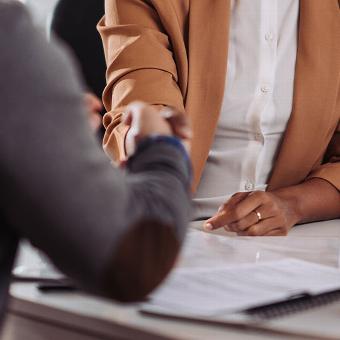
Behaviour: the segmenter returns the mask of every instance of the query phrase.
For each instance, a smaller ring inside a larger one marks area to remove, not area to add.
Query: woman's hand
[[[286,197],[274,192],[268,192],[256,191],[248,193],[243,192],[233,195],[230,200],[223,205],[215,216],[206,221],[205,226],[206,230],[213,230],[223,227],[228,231],[236,232],[240,236],[280,236],[287,235],[288,231],[300,220],[296,208],[295,199]]]
[[[94,94],[89,92],[90,93],[85,93],[84,97],[85,105],[87,110],[88,116],[88,120],[91,128],[95,133],[98,130],[102,122],[102,118],[100,114],[101,111],[103,107],[102,103],[98,97]]]
[[[139,141],[148,136],[156,135],[175,136],[181,140],[187,149],[190,149],[191,130],[188,121],[184,115],[170,108],[160,111],[153,106],[140,102],[135,102],[128,105],[126,113],[123,120],[126,125],[130,127],[126,137],[125,144],[126,152],[128,157],[133,154]]]

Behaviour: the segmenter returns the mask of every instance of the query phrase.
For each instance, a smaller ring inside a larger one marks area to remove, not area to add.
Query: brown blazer
[[[220,112],[224,91],[227,65],[230,0],[106,0],[106,15],[98,25],[103,40],[108,67],[107,74],[107,86],[103,96],[105,106],[108,112],[103,119],[106,130],[103,144],[106,151],[112,158],[124,158],[124,143],[127,127],[121,124],[120,119],[125,106],[131,101],[140,100],[157,105],[168,105],[185,112],[191,119],[193,131],[192,159],[194,170],[194,188],[198,184],[209,152]],[[294,90],[293,110],[269,180],[269,190],[297,184],[310,177],[318,177],[327,180],[340,191],[340,0],[300,0],[299,39]]]

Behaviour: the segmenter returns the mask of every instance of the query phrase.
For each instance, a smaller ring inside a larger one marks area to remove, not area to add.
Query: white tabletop
[[[124,338],[128,339],[145,338],[202,339],[263,339],[284,339],[288,337],[223,326],[216,326],[199,323],[153,317],[140,314],[136,304],[124,305],[78,293],[53,293],[45,294],[38,291],[35,284],[29,283],[16,283],[11,286],[11,300],[8,326],[5,330],[4,340],[18,340],[22,334],[18,330],[20,325],[24,325],[27,320],[35,320],[41,325],[49,324],[59,328],[71,329],[78,334],[76,339],[89,339]],[[177,265],[181,267],[200,267],[226,264],[249,263],[274,260],[286,257],[292,257],[340,268],[340,220],[330,221],[296,226],[290,233],[288,237],[238,237],[233,234],[220,231],[213,233],[202,232],[201,223],[193,223],[188,234],[187,240]],[[49,334],[49,340],[57,339],[53,334]]]

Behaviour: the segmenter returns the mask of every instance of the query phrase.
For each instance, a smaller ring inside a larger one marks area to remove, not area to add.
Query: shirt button
[[[270,91],[270,87],[269,86],[265,86],[265,85],[261,87],[261,92],[264,93],[268,93]]]
[[[265,34],[265,40],[268,42],[272,42],[274,40],[274,36],[272,32],[269,32]]]
[[[247,181],[245,185],[245,189],[246,191],[250,191],[254,190],[254,183],[253,183],[249,181]]]

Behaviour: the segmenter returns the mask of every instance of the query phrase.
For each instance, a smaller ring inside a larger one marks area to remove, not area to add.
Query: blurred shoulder
[[[10,29],[13,30],[14,27],[22,27],[22,25],[26,25],[31,21],[30,16],[26,8],[20,1],[16,0],[0,0],[0,27],[2,31]]]
[[[20,1],[16,0],[0,0],[0,11],[1,19],[10,19],[20,16],[28,16],[28,13],[26,8]],[[2,23],[2,20],[1,21],[0,23]]]

